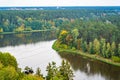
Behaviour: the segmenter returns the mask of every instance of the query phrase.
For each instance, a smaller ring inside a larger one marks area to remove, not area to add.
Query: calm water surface
[[[55,61],[58,64],[56,65],[60,65],[62,60],[63,59],[68,60],[74,72],[75,78],[74,76],[74,80],[120,80],[120,67],[117,67],[106,64],[98,61],[85,58],[83,58],[77,55],[73,55],[65,53],[61,53],[59,54],[51,48],[52,45],[55,40],[55,37],[54,32],[41,32],[39,33],[35,33],[19,34],[1,35],[0,36],[0,51],[5,52],[9,52],[16,57],[19,67],[23,69],[27,66],[32,67],[35,71],[37,67],[40,67],[43,74],[46,75],[46,66],[47,66],[49,62]]]

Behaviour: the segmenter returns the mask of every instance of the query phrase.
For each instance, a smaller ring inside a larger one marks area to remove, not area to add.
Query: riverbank
[[[56,30],[54,29],[47,29],[45,30],[34,30],[28,31],[16,32],[1,32],[0,34],[11,34],[24,33],[29,33],[36,32],[49,31]]]
[[[89,58],[96,60],[98,60],[102,62],[116,66],[119,66],[120,68],[120,63],[112,61],[111,59],[107,59],[100,56],[96,54],[92,54],[94,55],[87,53],[83,52],[79,50],[65,49],[58,48],[57,43],[56,45],[57,41],[56,40],[52,46],[53,49],[60,53],[66,53],[75,54],[79,54],[81,56]]]

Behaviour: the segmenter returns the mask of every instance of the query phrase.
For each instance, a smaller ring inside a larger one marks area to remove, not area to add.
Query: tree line
[[[120,43],[117,44],[115,41],[110,42],[105,39],[107,38],[100,37],[100,39],[96,37],[94,38],[92,39],[94,40],[88,40],[88,41],[83,38],[85,37],[80,36],[82,37],[79,37],[80,33],[79,33],[78,29],[74,29],[70,31],[64,30],[61,31],[59,37],[58,35],[57,46],[58,47],[62,49],[67,49],[78,50],[82,51],[86,53],[99,55],[100,56],[106,58],[111,59],[116,62],[120,62]],[[93,37],[91,34],[90,37]],[[108,32],[107,30],[106,32]],[[106,34],[105,32],[104,34]],[[97,36],[99,36],[98,34]]]
[[[119,12],[112,10],[108,9],[108,10],[101,9],[103,10],[97,10],[93,8],[94,9],[88,9],[72,10],[38,10],[34,11],[30,10],[26,11],[25,10],[21,11],[12,10],[8,11],[0,11],[0,32],[20,32],[24,31],[39,30],[54,29],[60,27],[65,20],[72,20],[81,19],[85,21],[92,21],[90,20],[96,21],[109,22],[118,26],[120,25],[119,20],[120,19],[119,16]]]
[[[115,61],[120,62],[120,28],[118,19],[119,17],[118,15],[113,15],[107,14],[109,15],[105,15],[102,17],[97,19],[93,18],[89,19],[91,20],[81,19],[82,18],[78,19],[65,20],[60,26],[58,34],[58,47],[63,49],[63,48],[67,49],[80,50],[84,52],[86,52],[92,54],[96,54],[101,56],[105,58],[113,59]],[[116,17],[118,16],[118,18]]]

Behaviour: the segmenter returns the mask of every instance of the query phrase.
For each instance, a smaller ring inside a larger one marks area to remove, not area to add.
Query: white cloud
[[[0,6],[120,6],[120,0],[0,0]]]

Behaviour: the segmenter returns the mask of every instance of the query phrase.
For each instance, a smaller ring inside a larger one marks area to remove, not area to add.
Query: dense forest
[[[64,27],[70,27],[68,26],[77,27],[73,25],[66,25],[64,24],[69,24],[66,22],[71,22],[77,20],[75,19],[80,19],[86,22],[91,21],[92,21],[91,24],[95,21],[95,22],[110,23],[116,26],[120,26],[120,22],[119,21],[120,17],[119,14],[120,16],[119,10],[104,9],[98,10],[100,9],[96,9],[92,8],[94,9],[85,9],[75,10],[77,9],[73,10],[34,10],[36,11],[32,10],[26,10],[28,11],[23,10],[21,11],[17,10],[19,11],[14,10],[0,11],[0,32],[17,32],[26,31],[37,30],[41,30],[54,29]],[[97,24],[99,25],[100,23],[96,23],[97,26]]]
[[[66,49],[79,50],[85,52],[85,53],[94,54],[101,56],[105,58],[110,59],[116,62],[120,62],[120,25],[118,17],[119,19],[119,14],[111,13],[104,13],[104,11],[102,15],[98,14],[96,17],[92,16],[92,18],[84,18],[76,19],[65,21],[63,22],[61,27],[60,28],[61,31],[60,31],[58,35],[57,46],[58,47],[62,49]]]
[[[34,10],[36,11],[28,10],[27,11],[23,10],[19,11],[15,10],[0,11],[0,34],[3,33],[10,32],[22,32],[26,31],[43,30],[56,30],[57,38],[56,44],[59,49],[73,50],[74,51],[76,50],[81,51],[85,54],[97,55],[98,56],[108,59],[112,60],[119,63],[120,61],[120,12],[116,10],[110,9],[100,9],[102,10],[94,9],[82,9],[78,10]],[[4,53],[0,52],[0,80],[32,80],[44,80],[42,79],[51,80],[72,80],[73,78],[73,73],[68,62],[63,61],[61,65],[62,66],[57,67],[55,62],[49,63],[47,67],[47,72],[48,72],[46,76],[42,76],[41,72],[40,74],[40,70],[39,67],[34,75],[32,68],[27,67],[26,66],[25,71],[22,72],[18,66],[18,65],[15,58],[8,53]],[[21,35],[15,34],[15,36],[17,36],[18,41],[22,42],[23,41],[18,38],[22,36]],[[26,42],[32,40],[30,36],[23,35],[25,36],[21,38],[28,37],[29,40],[25,41]],[[9,45],[9,43],[4,44],[0,43],[0,46]],[[0,41],[4,41],[5,40],[3,39],[8,37],[4,36],[5,37],[1,39],[0,40]],[[11,44],[12,42],[14,46],[15,38],[14,42],[10,39],[13,37],[7,40],[11,40]],[[36,42],[40,40],[40,38],[37,38],[34,42]],[[33,34],[33,36],[37,36],[37,32],[36,34]],[[0,35],[1,38],[3,36]],[[52,33],[47,33],[50,34]]]

